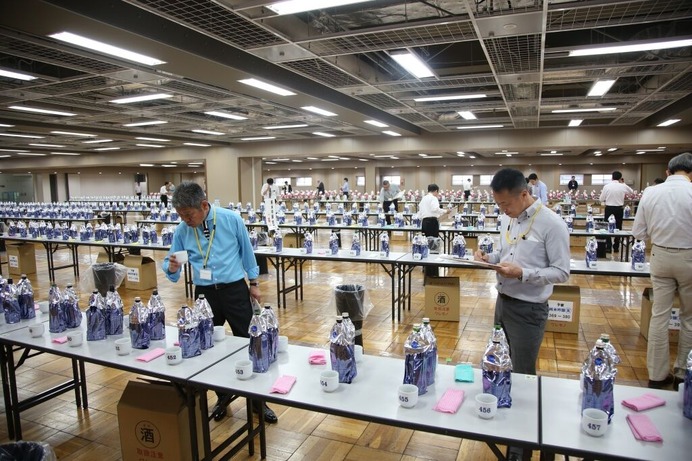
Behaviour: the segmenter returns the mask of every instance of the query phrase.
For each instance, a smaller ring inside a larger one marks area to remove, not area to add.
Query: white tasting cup
[[[602,410],[594,408],[588,408],[583,410],[582,414],[581,425],[582,429],[588,434],[592,436],[599,437],[604,435],[608,428],[608,414]]]
[[[179,346],[172,346],[165,349],[166,360],[168,365],[175,365],[181,363],[183,359],[182,354],[182,348]]]
[[[333,392],[338,389],[339,385],[339,376],[337,371],[331,370],[325,370],[320,373],[320,385],[323,391],[328,392]]]
[[[476,410],[479,417],[485,419],[490,419],[494,417],[497,411],[498,400],[496,396],[492,394],[486,393],[480,393],[482,394],[477,394],[475,398],[476,402]]]
[[[240,360],[235,363],[235,370],[236,378],[240,380],[246,380],[251,378],[253,374],[253,365],[251,360]]]
[[[115,340],[115,350],[118,355],[128,355],[132,352],[132,347],[130,338],[120,338]]]
[[[41,323],[37,323],[28,327],[29,332],[32,338],[33,337],[38,337],[43,336],[43,335],[45,331],[45,324]]]
[[[224,326],[214,326],[213,333],[213,340],[217,342],[225,339],[226,334]]]
[[[178,251],[173,253],[173,254],[176,258],[177,262],[182,265],[188,262],[188,252],[184,250],[180,251]]]
[[[363,358],[363,346],[359,345],[355,345],[354,350],[354,354],[356,362],[361,362]]]
[[[288,337],[286,336],[280,335],[282,336],[278,336],[278,346],[277,348],[278,352],[286,352],[288,348]]]
[[[417,403],[418,399],[418,387],[413,384],[401,384],[398,388],[398,399],[400,406],[406,408],[410,408],[414,407]]]
[[[76,347],[81,345],[83,341],[83,335],[82,331],[74,331],[68,333],[67,336],[69,346],[74,347]]]

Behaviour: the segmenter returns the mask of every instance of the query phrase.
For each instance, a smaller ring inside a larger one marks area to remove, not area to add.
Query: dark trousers
[[[235,282],[224,284],[223,288],[217,289],[212,286],[195,286],[195,300],[199,294],[204,294],[212,310],[214,316],[213,320],[214,326],[220,326],[227,322],[231,328],[234,336],[243,337],[249,337],[249,328],[253,313],[250,298],[249,290],[245,280],[243,279]]]
[[[607,223],[609,216],[614,215],[616,222],[616,229],[622,230],[624,210],[624,206],[605,206],[604,216]],[[613,237],[615,238],[608,237],[606,243],[606,251],[619,251],[620,239],[619,237]]]
[[[385,213],[385,217],[387,225],[391,225],[391,216],[389,213],[389,208],[391,204],[393,204],[395,208],[395,213],[398,212],[398,199],[390,201],[386,201],[388,200],[383,201],[383,212]]]
[[[470,196],[471,191],[469,190],[465,190],[464,193],[464,197],[465,201],[469,201],[468,200]]]
[[[160,200],[164,207],[167,207],[168,202],[168,198],[167,194],[161,194],[160,196]]]
[[[421,225],[422,234],[426,237],[439,237],[439,222],[437,218],[423,218]],[[424,266],[424,272],[426,277],[435,277],[439,276],[439,266]]]

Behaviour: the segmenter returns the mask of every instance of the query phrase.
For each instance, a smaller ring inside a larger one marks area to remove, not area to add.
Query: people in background
[[[343,184],[341,188],[341,193],[348,198],[350,193],[350,186],[348,180],[348,178],[344,178],[344,180]]]
[[[548,203],[547,187],[546,184],[539,180],[536,173],[533,173],[528,176],[529,182],[531,185],[531,195],[535,198],[541,201],[545,205],[549,204]]]
[[[449,212],[441,207],[438,200],[439,190],[439,186],[433,183],[428,185],[427,189],[428,193],[422,198],[418,206],[418,213],[422,220],[421,225],[421,230],[424,236],[429,237],[439,238],[439,218]],[[439,276],[439,270],[438,266],[429,266],[425,265],[424,270],[426,277],[435,277]]]
[[[573,175],[568,183],[567,187],[570,194],[576,194],[578,190],[579,186],[579,185],[574,175]]]
[[[656,185],[661,184],[665,182],[665,180],[661,178],[655,178],[654,181],[654,185]]]
[[[684,381],[687,355],[692,347],[692,231],[692,153],[683,153],[671,159],[668,164],[668,177],[662,184],[646,189],[639,203],[632,230],[633,235],[638,239],[651,241],[651,251],[650,270],[653,289],[653,306],[649,325],[647,350],[648,388],[662,388],[674,383],[673,390],[677,389],[677,383]],[[669,325],[674,297],[677,289],[680,301],[680,327],[676,358],[671,376],[670,372]]]
[[[168,195],[171,196],[172,196],[175,190],[175,186],[172,181],[169,181],[168,184]]]
[[[464,199],[466,201],[468,201],[472,190],[472,181],[469,177],[466,182],[463,183],[463,187]]]
[[[273,178],[267,178],[266,183],[262,186],[261,193],[264,200],[269,199],[278,200],[279,193]]]
[[[379,194],[378,201],[382,203],[383,210],[385,214],[387,225],[391,224],[391,217],[389,213],[389,209],[390,205],[394,205],[395,212],[399,211],[398,210],[398,195],[400,194],[400,190],[398,186],[390,183],[388,180],[384,180]]]
[[[292,193],[292,187],[288,182],[287,180],[286,182],[285,180],[283,190],[284,188],[284,193],[287,194]]]
[[[138,200],[141,200],[142,193],[142,189],[140,181],[135,183],[135,188],[134,188],[136,196],[138,197]]]
[[[617,229],[622,229],[622,225],[624,212],[624,202],[627,194],[632,194],[633,190],[629,186],[624,183],[624,179],[620,171],[614,171],[612,174],[612,181],[604,186],[600,194],[599,201],[605,206],[604,217],[607,221],[612,214],[615,218]],[[606,243],[606,252],[619,252],[620,237],[611,238],[607,236]]]
[[[322,181],[318,179],[317,184],[317,193],[319,196],[323,196],[325,193],[325,187]]]
[[[160,200],[164,207],[168,207],[168,181],[166,181],[160,189]]]
[[[212,308],[214,325],[224,325],[227,321],[235,336],[249,337],[249,327],[252,316],[251,297],[261,303],[261,293],[258,280],[259,271],[247,230],[241,217],[230,210],[210,204],[201,187],[194,182],[182,182],[173,194],[172,202],[182,221],[176,228],[169,253],[164,259],[162,268],[166,277],[173,282],[180,280],[181,266],[174,253],[187,250],[192,271],[192,278],[195,288],[195,299],[203,293]],[[218,399],[211,416],[218,422],[226,416],[231,396],[218,393]],[[276,415],[269,407],[260,408],[259,402],[253,401],[256,411],[263,411],[265,421],[272,423],[277,421]]]

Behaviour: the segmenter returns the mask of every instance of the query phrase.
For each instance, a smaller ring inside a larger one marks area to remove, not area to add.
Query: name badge
[[[210,269],[201,269],[200,272],[200,278],[203,280],[212,280],[212,273]]]

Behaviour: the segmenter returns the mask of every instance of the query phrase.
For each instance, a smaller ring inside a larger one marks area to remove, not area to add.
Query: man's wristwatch
[[[250,281],[249,284],[251,287],[257,287],[259,286],[259,282],[255,281]]]

